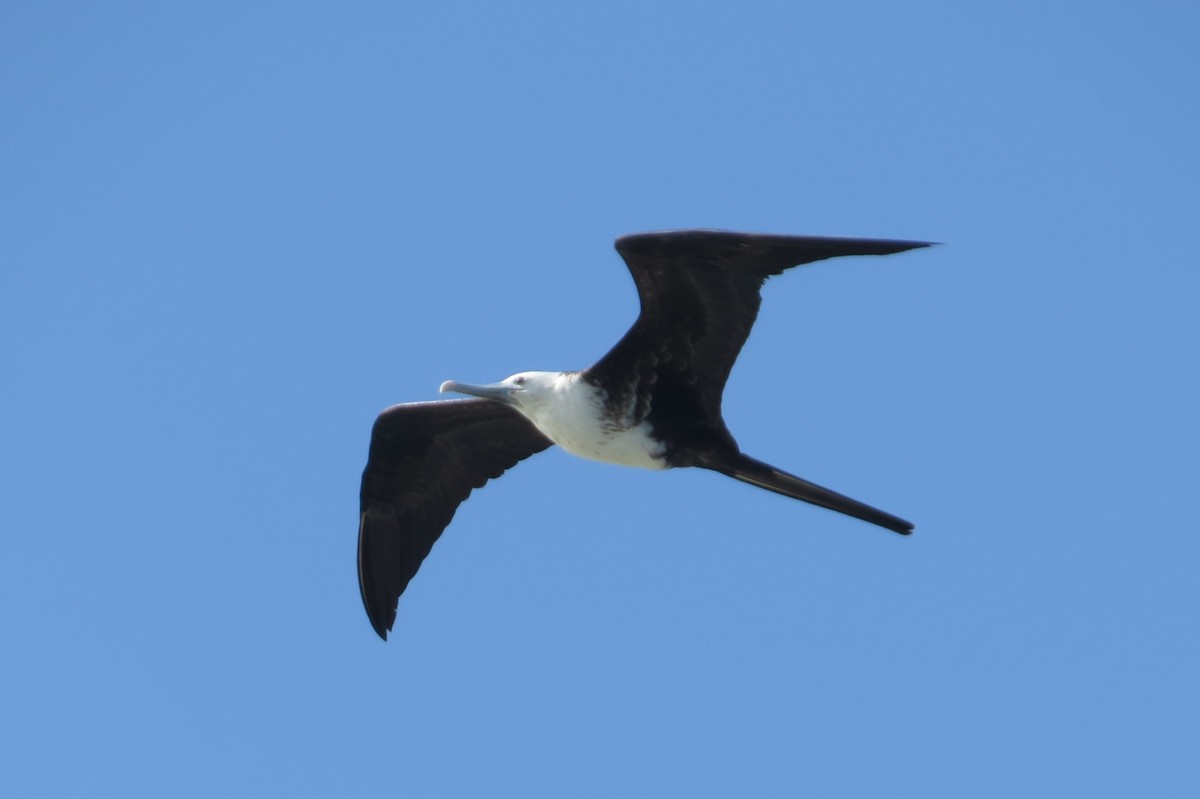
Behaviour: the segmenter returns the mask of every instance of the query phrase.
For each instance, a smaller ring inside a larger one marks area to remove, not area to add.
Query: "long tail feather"
[[[735,457],[719,463],[705,464],[706,468],[712,469],[742,481],[774,492],[848,515],[905,535],[910,534],[915,527],[912,523],[808,481],[785,472],[743,454],[738,453]]]

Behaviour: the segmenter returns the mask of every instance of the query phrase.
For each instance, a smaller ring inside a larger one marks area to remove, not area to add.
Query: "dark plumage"
[[[397,601],[457,509],[470,493],[523,459],[550,446],[552,442],[514,409],[482,398],[396,405],[384,411],[376,420],[361,485],[358,569],[363,602],[374,629],[385,641],[396,614]]]
[[[375,631],[385,638],[395,619],[397,600],[468,493],[522,460],[556,442],[585,457],[659,468],[694,466],[715,470],[757,486],[828,508],[907,535],[911,523],[743,455],[722,419],[721,402],[725,382],[756,318],[763,281],[791,267],[844,255],[884,255],[926,246],[924,242],[748,234],[698,230],[630,235],[615,244],[629,268],[641,298],[641,313],[630,330],[601,360],[581,373],[522,373],[490,387],[446,383],[443,387],[488,398],[407,404],[387,408],[375,423],[360,496],[359,575],[364,604]],[[565,391],[576,398],[570,404],[561,399]],[[593,399],[594,413],[580,415]]]

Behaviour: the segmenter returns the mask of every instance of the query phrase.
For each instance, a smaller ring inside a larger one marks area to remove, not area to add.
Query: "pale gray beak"
[[[504,383],[498,383],[483,385],[477,385],[461,383],[451,380],[447,380],[441,384],[439,391],[443,393],[451,392],[465,394],[508,404],[514,404],[513,393],[515,387]]]

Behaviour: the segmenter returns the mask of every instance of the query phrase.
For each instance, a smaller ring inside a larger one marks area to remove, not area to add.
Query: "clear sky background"
[[[1194,2],[738,2],[714,3],[7,3],[0,15],[0,541],[0,793],[7,796],[792,797],[1196,796],[1200,788],[1198,421],[1200,154],[1200,11]],[[442,379],[487,382],[519,370],[585,368],[615,342],[637,313],[634,286],[610,243],[624,233],[678,227],[931,239],[945,246],[886,258],[828,261],[776,278],[726,394],[726,418],[746,452],[917,522],[909,539],[697,469],[656,474],[586,462],[552,450],[523,464],[469,499],[402,600],[392,641],[381,643],[362,612],[354,570],[358,485],[374,415],[393,402],[433,399]]]

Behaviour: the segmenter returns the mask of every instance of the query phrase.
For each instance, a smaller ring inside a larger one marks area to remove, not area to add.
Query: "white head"
[[[450,380],[444,382],[440,387],[441,393],[450,392],[462,393],[511,405],[524,412],[536,414],[539,408],[550,402],[554,395],[562,390],[570,378],[570,373],[541,371],[527,371],[514,374],[497,383],[482,385],[465,384]]]

